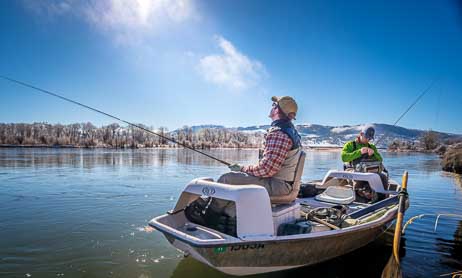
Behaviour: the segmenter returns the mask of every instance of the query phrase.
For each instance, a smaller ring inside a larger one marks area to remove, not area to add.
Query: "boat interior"
[[[387,188],[379,192],[379,198],[366,202],[358,199],[358,192],[355,187],[355,181],[344,178],[335,177],[331,178],[326,177],[323,181],[313,181],[301,185],[299,197],[290,203],[270,205],[270,216],[266,217],[257,210],[259,206],[254,203],[247,213],[255,216],[253,222],[260,222],[263,227],[266,221],[271,223],[271,232],[267,233],[274,239],[284,236],[310,234],[335,230],[339,230],[367,223],[380,217],[397,204],[397,192],[400,186],[391,179]],[[150,221],[150,225],[166,233],[198,243],[210,244],[216,242],[239,242],[248,238],[252,231],[233,234],[221,229],[188,218],[186,214],[189,205],[200,198],[206,201],[213,199],[236,201],[231,203],[232,213],[236,217],[236,208],[240,198],[226,198],[226,194],[216,197],[205,196],[203,188],[199,191],[183,192],[174,210]],[[211,187],[215,184],[211,178],[201,180],[207,183],[207,190],[219,191],[219,187]],[[305,197],[300,195],[307,186],[314,192],[313,196]],[[252,223],[252,219],[248,222],[237,214],[235,225],[243,222]],[[236,192],[236,186],[219,185],[227,190]],[[348,178],[359,178],[348,175]]]
[[[330,170],[323,179],[304,183],[301,182],[306,154],[302,151],[295,171],[292,192],[283,196],[269,196],[264,187],[255,185],[230,185],[218,183],[211,178],[199,178],[190,182],[183,191],[174,209],[165,215],[152,219],[149,224],[165,233],[197,242],[209,242],[228,240],[246,240],[257,238],[273,238],[346,229],[370,222],[380,217],[397,204],[400,185],[377,171],[381,165],[373,164],[367,164],[359,165],[363,171],[359,172],[352,170]]]

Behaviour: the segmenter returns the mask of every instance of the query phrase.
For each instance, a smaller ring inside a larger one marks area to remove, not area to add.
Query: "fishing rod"
[[[394,123],[391,127],[395,127],[402,118],[412,109],[427,92],[433,87],[436,82],[436,79],[434,79],[430,84],[414,101],[400,116]],[[378,147],[378,143],[383,139],[384,139],[389,132],[385,132],[374,144]]]
[[[27,83],[4,76],[0,75],[0,78],[20,85],[34,90],[63,100],[77,105],[93,111],[104,115],[111,118],[129,125],[140,129],[151,134],[158,136],[166,140],[170,141],[190,150],[194,151],[219,162],[227,166],[231,166],[231,163],[225,161],[198,150],[187,145],[179,142],[174,139],[152,131],[144,127],[137,124],[132,123],[110,114],[100,110],[74,100],[70,99],[58,94],[35,86]]]

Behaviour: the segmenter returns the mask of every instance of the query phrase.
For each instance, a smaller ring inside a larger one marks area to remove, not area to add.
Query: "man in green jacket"
[[[375,161],[382,162],[382,158],[375,145],[368,142],[374,139],[375,129],[371,126],[365,126],[361,131],[356,139],[345,144],[342,151],[341,156],[343,162],[348,163],[353,166],[358,163],[364,160]]]
[[[348,163],[350,168],[353,168],[353,171],[357,171],[356,166],[359,162],[374,161],[382,162],[383,160],[375,145],[368,142],[374,139],[375,131],[372,126],[364,126],[356,139],[345,144],[342,151],[341,156],[343,162]],[[378,194],[372,190],[367,182],[357,182],[355,186],[357,194],[355,199],[360,202],[369,203],[374,202],[378,200]],[[378,168],[378,173],[385,188],[388,183],[388,175],[382,173],[383,166]]]

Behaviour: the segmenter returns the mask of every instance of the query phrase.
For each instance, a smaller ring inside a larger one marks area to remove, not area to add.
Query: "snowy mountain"
[[[315,124],[302,124],[298,125],[295,125],[302,137],[302,141],[305,146],[318,147],[340,147],[346,142],[354,139],[358,134],[364,125],[327,126]],[[385,147],[395,140],[408,141],[418,141],[426,131],[422,130],[404,128],[403,127],[377,123],[378,124],[372,124],[376,130],[375,139],[379,142],[378,147]],[[256,126],[228,128],[221,126],[212,126],[215,129],[225,129],[231,131],[243,132],[249,134],[266,132],[270,125],[260,125]],[[453,138],[460,138],[461,135],[440,132],[436,132],[442,140]],[[199,131],[205,128],[210,128],[211,126],[207,125],[190,127],[195,131]]]

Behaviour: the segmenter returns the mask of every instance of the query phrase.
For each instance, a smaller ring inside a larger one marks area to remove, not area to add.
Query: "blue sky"
[[[434,87],[399,124],[406,127],[462,133],[462,8],[454,1],[307,1],[225,1],[161,0],[157,1],[99,0],[77,1],[71,0],[25,1],[0,1],[0,73],[64,95],[131,121],[158,127],[166,126],[172,129],[185,125],[206,124],[219,124],[227,126],[243,126],[267,124],[271,95],[292,95],[300,105],[296,123],[313,123],[329,125],[343,125],[365,123],[393,123],[407,107],[434,79],[439,79]],[[45,121],[53,123],[92,122],[98,125],[114,122],[97,114],[0,80],[0,122],[28,122]]]

